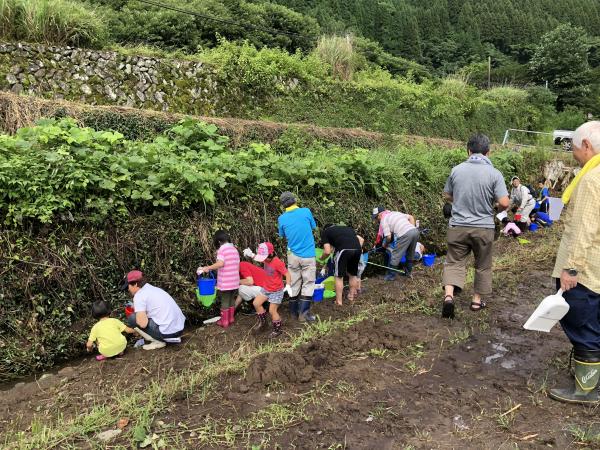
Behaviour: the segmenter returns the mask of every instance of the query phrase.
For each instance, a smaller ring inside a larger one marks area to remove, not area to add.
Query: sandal
[[[487,305],[486,304],[484,301],[480,301],[480,303],[475,302],[471,302],[470,307],[471,311],[478,312],[476,311],[480,311],[485,308],[486,308]]]
[[[453,296],[447,294],[444,298],[442,310],[442,316],[443,318],[447,318],[454,319],[455,316],[454,311],[454,300]]]

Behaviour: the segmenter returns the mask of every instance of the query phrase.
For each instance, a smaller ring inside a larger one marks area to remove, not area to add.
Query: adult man
[[[551,398],[564,402],[588,404],[599,404],[600,399],[597,387],[600,374],[600,183],[600,122],[592,121],[580,126],[573,135],[573,156],[582,168],[573,181],[564,192],[562,199],[567,208],[564,220],[565,228],[558,251],[552,276],[557,279],[557,283],[563,291],[563,296],[570,306],[570,310],[561,321],[562,328],[573,346],[575,378],[570,387],[563,389],[551,389],[549,394]]]
[[[530,215],[535,207],[535,200],[528,188],[521,183],[520,178],[514,175],[511,179],[512,188],[510,198],[510,207],[516,207],[517,209],[515,215],[515,221],[524,223],[528,223],[530,220]]]
[[[247,261],[242,261],[239,268],[240,278],[240,284],[237,297],[235,303],[235,308],[239,307],[242,301],[250,302],[254,300],[257,296],[261,294],[261,288],[265,288],[266,276],[265,270]],[[253,257],[254,253],[252,253],[250,249],[244,249],[244,256]]]
[[[389,211],[380,206],[373,209],[372,218],[380,223],[380,233],[383,238],[381,247],[391,252],[389,263],[390,268],[384,278],[385,281],[391,281],[395,280],[401,258],[404,254],[406,259],[405,270],[405,274],[410,277],[412,272],[415,251],[420,234],[415,224],[415,220],[413,216],[399,212]]]
[[[322,260],[325,260],[335,251],[333,259],[333,268],[335,280],[336,304],[341,306],[343,302],[344,277],[348,274],[349,280],[349,288],[348,299],[351,303],[355,298],[359,287],[358,268],[362,253],[361,248],[363,239],[357,235],[353,228],[346,226],[339,226],[328,224],[324,228],[321,234],[321,243],[323,246],[323,251]]]
[[[185,317],[173,298],[165,291],[146,282],[144,275],[140,270],[133,270],[128,273],[123,281],[122,290],[127,289],[133,298],[134,312],[128,318],[128,324],[150,343],[143,346],[146,351],[165,347],[166,343],[180,343],[185,323]]]
[[[278,217],[278,230],[280,236],[287,239],[288,255],[287,254],[288,269],[291,275],[291,286],[292,294],[289,301],[291,315],[303,322],[311,322],[316,319],[310,312],[316,276],[316,257],[313,230],[317,227],[310,209],[298,207],[295,196],[290,192],[281,193],[280,199],[281,205],[285,208],[285,212]]]
[[[441,317],[454,318],[454,293],[462,291],[465,281],[467,259],[472,250],[475,258],[475,268],[474,291],[470,309],[477,312],[486,306],[482,298],[492,293],[492,251],[495,231],[494,214],[494,203],[497,202],[499,210],[505,210],[509,205],[509,198],[503,175],[495,168],[487,156],[490,148],[489,138],[482,134],[474,134],[467,143],[469,159],[453,168],[444,188],[444,197],[452,203],[452,214],[447,235],[447,254],[444,266],[443,283],[445,290]]]

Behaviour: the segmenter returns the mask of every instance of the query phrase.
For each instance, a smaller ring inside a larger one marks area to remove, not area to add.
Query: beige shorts
[[[257,286],[252,286],[240,285],[238,291],[241,298],[245,301],[251,301],[257,296],[262,293],[261,292],[261,287]]]

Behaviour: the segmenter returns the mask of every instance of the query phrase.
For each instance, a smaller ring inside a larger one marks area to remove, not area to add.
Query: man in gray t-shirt
[[[442,311],[442,317],[454,318],[454,293],[463,290],[466,274],[466,261],[472,250],[475,258],[475,270],[474,291],[470,310],[478,311],[485,307],[482,297],[492,293],[492,249],[494,238],[494,206],[497,202],[499,210],[505,210],[509,204],[508,194],[503,175],[494,167],[488,157],[490,142],[486,135],[479,134],[472,136],[467,145],[469,157],[466,161],[453,168],[444,188],[444,197],[452,203],[452,215],[450,219],[447,240],[448,250],[444,267],[443,282],[445,289],[445,294]]]

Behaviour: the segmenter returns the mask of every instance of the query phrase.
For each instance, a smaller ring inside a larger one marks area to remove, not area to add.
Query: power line
[[[195,16],[204,19],[226,24],[248,28],[260,31],[265,31],[274,34],[282,34],[306,38],[310,36],[304,35],[295,32],[284,30],[278,30],[274,28],[258,26],[259,25],[246,24],[203,14],[173,6],[150,0],[138,0],[139,2],[165,9]]]

